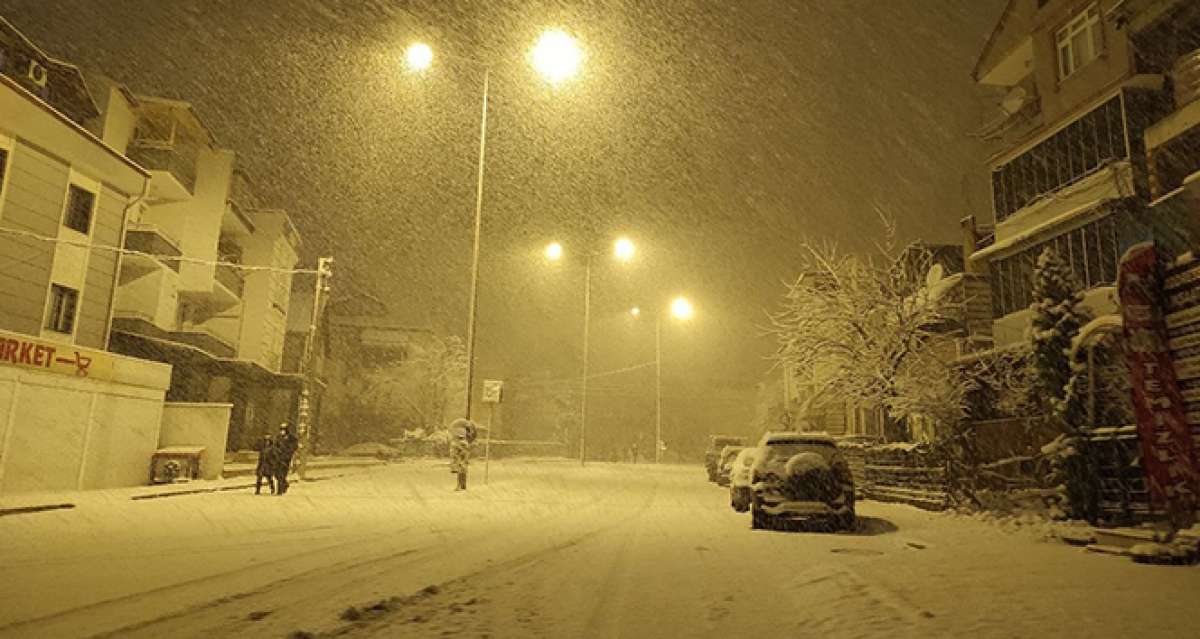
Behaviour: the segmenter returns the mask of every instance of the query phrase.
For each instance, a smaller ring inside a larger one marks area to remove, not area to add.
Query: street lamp
[[[555,29],[544,31],[531,52],[531,60],[533,65],[551,84],[556,85],[567,79],[575,76],[582,59],[582,54],[575,39],[563,31]]]
[[[627,262],[634,258],[635,250],[634,244],[627,238],[623,237],[618,239],[614,242],[614,256],[618,261]]]
[[[662,360],[661,337],[661,321],[662,313],[655,313],[655,346],[656,392],[655,427],[656,434],[655,449],[655,463],[661,463],[662,445],[662,393],[661,382]],[[684,297],[680,296],[671,301],[669,310],[672,317],[681,321],[686,321],[692,318],[694,314],[694,306]],[[640,316],[640,310],[637,306],[629,312],[636,318]]]
[[[588,384],[589,356],[590,308],[592,258],[597,254],[588,252],[585,256],[585,284],[583,338],[583,363],[581,381],[582,388],[581,393],[580,450],[580,458],[581,466],[585,464],[586,458],[587,390]],[[621,237],[614,244],[614,258],[620,262],[629,262],[635,254],[635,247],[631,240]],[[563,248],[557,241],[547,245],[544,252],[547,258],[552,261],[559,261],[563,255]]]
[[[433,58],[433,52],[429,45],[419,42],[410,45],[406,51],[406,59],[407,65],[411,70],[418,71],[423,71],[427,69],[431,66]]]
[[[475,345],[482,216],[489,94],[490,65],[472,59],[456,56],[449,56],[453,59],[482,69],[481,113],[474,222],[466,349],[467,364],[464,417],[471,420],[472,392],[475,369]],[[577,43],[571,36],[559,30],[548,30],[542,35],[533,51],[532,61],[536,70],[550,83],[555,84],[575,75],[582,57]],[[414,72],[424,71],[432,65],[434,54],[432,49],[427,43],[415,42],[406,49],[405,56],[407,67]],[[547,257],[558,259],[551,256],[548,246]],[[561,246],[556,250],[561,256]]]

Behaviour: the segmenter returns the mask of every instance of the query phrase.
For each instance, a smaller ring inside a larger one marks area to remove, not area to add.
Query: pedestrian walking
[[[261,487],[265,477],[271,494],[276,494],[276,485],[273,477],[275,460],[273,458],[275,454],[274,441],[270,435],[263,435],[256,444],[258,455],[256,474],[255,495],[261,494]]]
[[[287,423],[283,423],[274,441],[273,450],[274,472],[276,484],[276,495],[286,494],[289,484],[287,479],[292,459],[298,446],[298,438],[289,428]]]
[[[451,473],[456,474],[457,480],[456,491],[465,491],[469,461],[470,444],[476,439],[477,428],[471,421],[464,419],[456,419],[449,428],[450,442],[450,465]]]

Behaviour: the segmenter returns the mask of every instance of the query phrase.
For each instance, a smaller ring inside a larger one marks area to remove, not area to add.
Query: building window
[[[95,206],[95,194],[74,184],[70,184],[64,221],[64,225],[85,235],[89,233]]]
[[[993,310],[995,318],[1026,309],[1032,302],[1033,277],[1037,258],[1046,247],[1052,246],[1061,258],[1071,269],[1076,282],[1083,290],[1115,284],[1120,256],[1119,247],[1129,243],[1141,231],[1133,228],[1131,224],[1122,222],[1122,215],[1112,214],[1033,246],[1019,253],[991,263]]]
[[[1125,119],[1121,98],[1118,94],[1015,158],[995,169],[992,175],[993,199],[996,221],[1000,222],[1010,215],[1047,195],[1085,178],[1110,162],[1129,157],[1125,141]]]
[[[2,198],[4,193],[5,178],[8,166],[8,158],[9,154],[8,150],[4,148],[0,148],[0,198]]]
[[[1058,52],[1059,74],[1060,80],[1065,79],[1100,55],[1102,48],[1102,28],[1098,5],[1094,3],[1076,16],[1056,33],[1056,47]]]
[[[50,311],[46,320],[45,329],[65,334],[73,334],[78,297],[78,290],[57,284],[51,284]]]

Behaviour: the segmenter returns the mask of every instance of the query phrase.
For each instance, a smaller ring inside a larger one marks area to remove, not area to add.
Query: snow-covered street
[[[297,631],[354,636],[582,637],[587,636],[1166,636],[1200,624],[1200,613],[1188,593],[1200,592],[1200,569],[1143,566],[1040,539],[1032,530],[1012,532],[970,519],[870,501],[859,504],[860,530],[854,534],[751,532],[748,517],[730,510],[726,491],[706,482],[700,467],[594,464],[582,469],[570,462],[527,460],[492,464],[489,486],[482,485],[482,465],[474,466],[471,490],[455,494],[445,465],[423,462],[377,467],[350,476],[299,484],[284,499],[233,491],[138,501],[110,493],[86,494],[75,509],[0,517],[0,635],[19,637],[114,636],[286,636]]]

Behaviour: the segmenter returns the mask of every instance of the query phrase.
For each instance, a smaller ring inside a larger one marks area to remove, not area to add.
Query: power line
[[[158,260],[202,265],[223,266],[248,271],[258,271],[295,274],[318,274],[318,269],[290,268],[262,265],[248,265],[232,262],[191,257],[154,254],[126,248],[81,241],[65,238],[51,237],[24,230],[6,226],[0,226],[0,232],[11,235],[53,244],[61,244],[91,250],[105,251],[119,254],[145,257]]]

